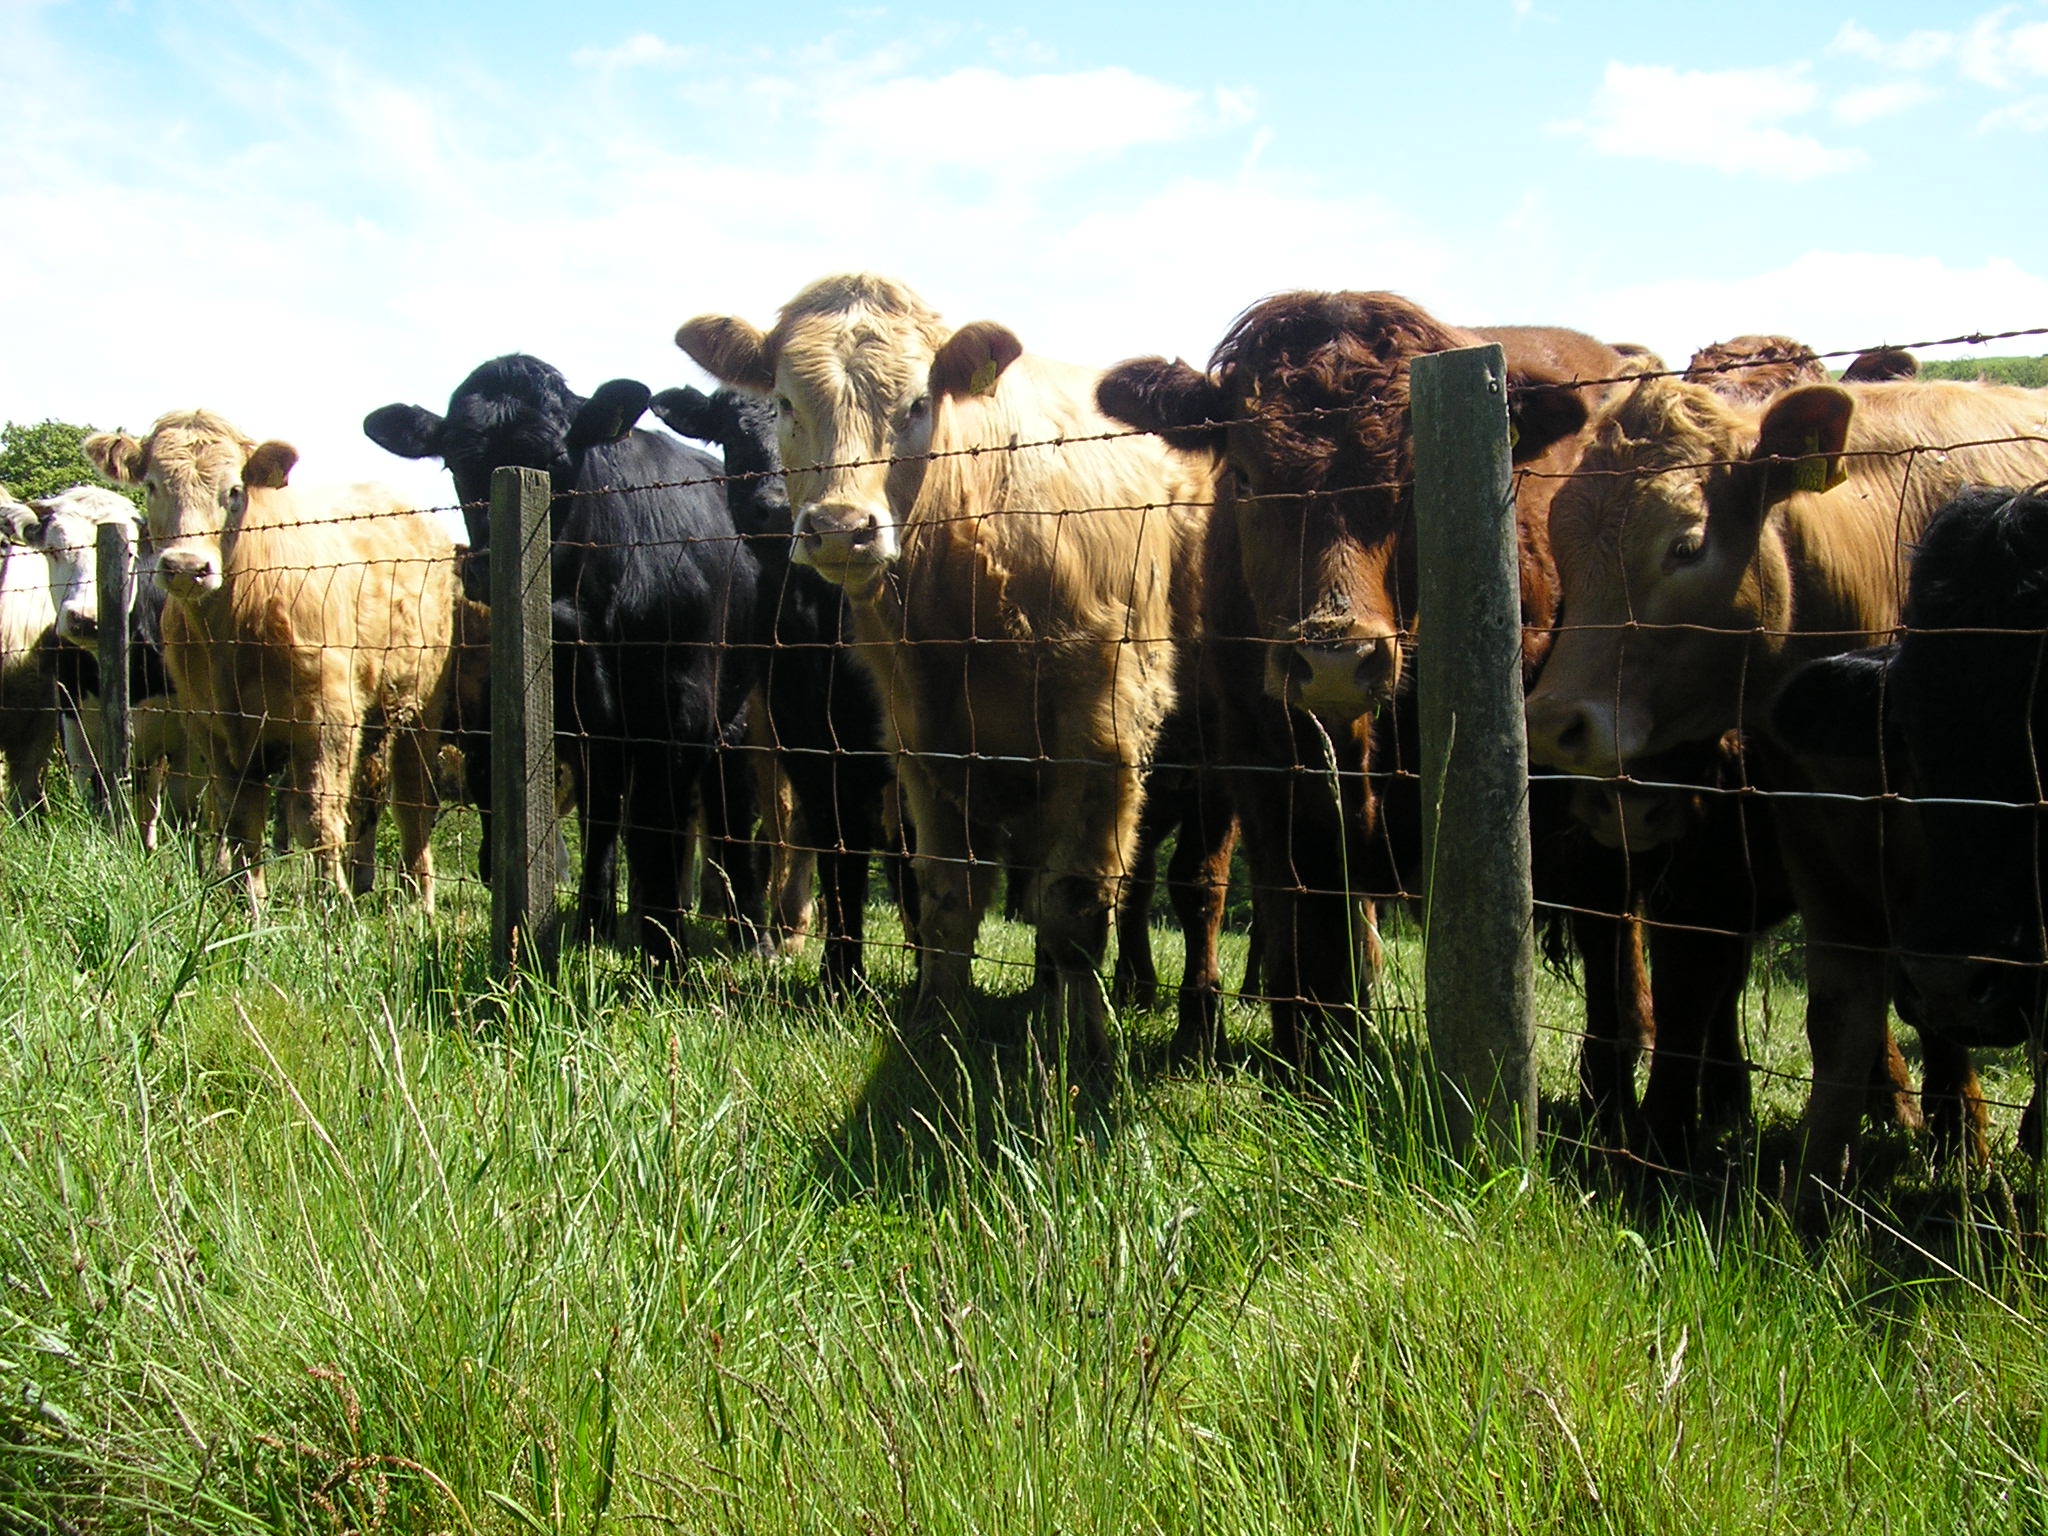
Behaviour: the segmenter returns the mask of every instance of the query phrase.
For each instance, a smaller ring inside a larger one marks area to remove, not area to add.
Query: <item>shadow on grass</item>
[[[1546,1098],[1541,1110],[1545,1163],[1552,1180],[1600,1202],[1653,1244],[1678,1235],[1703,1234],[1714,1244],[1799,1253],[1844,1273],[1863,1297],[1893,1312],[1909,1310],[1958,1285],[1996,1295],[2037,1294],[2048,1281],[2048,1237],[2040,1195],[2040,1170],[2014,1148],[1999,1149],[1987,1169],[1933,1158],[1926,1133],[1866,1121],[1846,1181],[1828,1199],[1830,1222],[1826,1235],[1797,1234],[1788,1212],[1788,1182],[1799,1153],[1799,1121],[1781,1116],[1724,1133],[1680,1168],[1655,1164],[1627,1152],[1587,1142],[1578,1103],[1569,1098]]]

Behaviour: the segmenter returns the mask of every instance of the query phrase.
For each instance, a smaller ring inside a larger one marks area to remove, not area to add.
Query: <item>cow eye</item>
[[[912,424],[919,422],[929,413],[930,405],[930,395],[923,395],[914,400],[907,409],[906,416],[907,421]]]
[[[1674,538],[1667,549],[1668,558],[1676,565],[1688,565],[1696,563],[1702,558],[1706,550],[1705,531],[1694,529],[1681,534]]]
[[[795,415],[793,402],[785,395],[778,394],[775,398],[775,403],[778,415],[781,419],[786,420],[792,419]]]
[[[1230,472],[1232,490],[1236,499],[1248,501],[1254,499],[1254,492],[1250,478],[1244,469],[1233,467]]]

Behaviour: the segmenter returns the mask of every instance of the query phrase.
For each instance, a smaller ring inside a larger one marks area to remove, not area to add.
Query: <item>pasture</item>
[[[1758,1142],[1731,1149],[1727,1177],[1674,1188],[1614,1175],[1549,1142],[1549,1177],[1448,1168],[1422,1133],[1408,1061],[1418,946],[1397,930],[1373,1054],[1312,1099],[1272,1089],[1249,1047],[1266,1033],[1260,1009],[1228,1005],[1237,1064],[1204,1074],[1167,1068],[1168,1012],[1124,1018],[1122,1071],[1071,1083],[1028,1057],[1009,998],[1029,980],[1030,936],[1010,924],[985,933],[976,981],[998,995],[959,1048],[912,1055],[890,1040],[887,1008],[908,980],[892,911],[871,911],[877,1000],[822,1003],[812,956],[776,963],[703,956],[663,987],[611,952],[574,951],[553,983],[494,986],[469,812],[443,817],[443,907],[431,919],[384,888],[350,904],[288,859],[261,922],[174,846],[150,858],[104,834],[62,785],[53,818],[0,830],[0,1531],[749,1531],[2038,1531],[2048,1514],[2048,1379],[2033,1185],[2000,1112],[1997,1165],[1960,1185],[1905,1139],[1870,1136],[1882,1172],[1824,1247],[1803,1247],[1754,1188],[1789,1136],[1805,1073],[1796,978],[1762,966],[1743,1009],[1761,1076]],[[1551,1126],[1569,1128],[1578,997],[1545,978],[1543,1091]],[[2026,1097],[2010,1071],[1986,1079],[1995,1100]]]

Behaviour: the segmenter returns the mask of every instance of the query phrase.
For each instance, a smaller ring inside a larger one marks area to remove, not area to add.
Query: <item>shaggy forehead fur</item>
[[[1804,344],[1785,336],[1750,334],[1706,346],[1693,354],[1686,369],[1686,379],[1703,385],[1725,397],[1739,401],[1763,401],[1800,383],[1827,382],[1828,374],[1815,353]]]
[[[156,422],[143,445],[142,472],[157,471],[174,497],[184,490],[201,487],[211,489],[238,478],[255,444],[224,418],[204,409],[166,414]]]
[[[1376,479],[1406,480],[1411,454],[1408,424],[1410,358],[1468,344],[1472,337],[1444,325],[1408,301],[1386,292],[1303,292],[1278,295],[1240,314],[1211,357],[1211,370],[1231,400],[1240,426],[1232,435],[1269,475],[1290,484],[1323,484],[1343,466],[1371,464]]]
[[[921,384],[932,357],[949,333],[941,318],[905,285],[871,273],[833,275],[810,284],[785,305],[767,339],[768,356],[778,371],[786,365],[796,387],[819,400],[854,410],[887,408]]]

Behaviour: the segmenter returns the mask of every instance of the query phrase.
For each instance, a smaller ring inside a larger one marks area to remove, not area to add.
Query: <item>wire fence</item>
[[[361,894],[383,876],[431,904],[434,885],[531,881],[525,912],[499,933],[506,964],[616,935],[660,968],[687,964],[705,912],[744,951],[817,944],[826,991],[861,997],[875,876],[900,905],[912,988],[897,1017],[910,1032],[956,1024],[975,1006],[969,961],[1026,973],[1080,1051],[1100,1050],[1105,980],[1123,1001],[1146,995],[1157,859],[1187,942],[1175,1046],[1198,1058],[1218,1049],[1226,997],[1266,1011],[1278,1055],[1303,1071],[1369,997],[1381,947],[1372,905],[1422,907],[1431,896],[1431,767],[1413,679],[1462,638],[1419,622],[1408,389],[1340,399],[1277,339],[1271,357],[1236,354],[1242,412],[960,441],[836,455],[790,476],[921,475],[914,502],[789,506],[772,418],[712,440],[725,458],[614,455],[625,430],[447,507],[319,505],[277,480],[211,499],[147,475],[148,529],[108,522],[97,543],[98,622],[7,652],[97,658],[99,677],[62,683],[70,714],[97,698],[105,737],[78,736],[95,795],[152,842],[166,819],[263,901],[262,869],[291,843],[313,847],[320,878]],[[1514,421],[1522,677],[1537,768],[1522,784],[1534,841],[1527,895],[1556,955],[1576,951],[1588,1015],[1579,1038],[1585,1143],[1676,1168],[1771,1075],[1742,1041],[1742,993],[1760,937],[1798,917],[1815,986],[1808,1166],[1831,1156],[1874,1092],[1906,1088],[1887,1044],[1892,1005],[1923,1033],[1928,1115],[1966,1139],[1979,1105],[2036,1119],[2028,1104],[1985,1101],[1951,1044],[2039,1042],[2045,938],[2033,673],[1940,728],[1887,711],[1894,676],[1880,675],[1860,754],[1789,747],[1770,717],[1801,664],[1891,641],[1894,665],[1960,639],[2044,642],[2048,624],[2015,607],[1914,624],[1914,558],[1938,510],[1974,480],[2022,488],[2048,480],[2048,410],[2027,391],[1882,383],[1736,399],[1715,386],[1785,362],[1776,352],[1675,371],[1646,356],[1549,385],[1582,401],[1560,430]],[[1944,929],[1923,911],[1957,813],[2026,818],[1996,830],[2009,923]],[[1918,729],[1993,740],[2009,772],[1998,792],[1941,782]],[[1029,961],[976,942],[1001,887],[1038,939]],[[2008,533],[2001,575],[2048,575],[2048,527]],[[1250,973],[1222,976],[1217,933],[1249,927]],[[479,851],[475,867],[433,869],[435,845]],[[1510,343],[1502,432],[1522,391]],[[399,828],[397,859],[377,851],[384,810]],[[1945,340],[1976,343],[2048,334],[2042,326]],[[36,747],[7,757],[19,793]],[[461,552],[442,526],[451,512],[470,530]],[[1286,458],[1274,429],[1317,450]],[[1436,934],[1473,919],[1435,909]],[[482,451],[469,484],[501,465]]]

